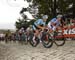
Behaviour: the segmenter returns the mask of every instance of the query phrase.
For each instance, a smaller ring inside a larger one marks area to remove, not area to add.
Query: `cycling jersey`
[[[60,22],[55,18],[54,18],[48,23],[48,27],[53,30],[55,30],[56,27],[60,25]],[[50,23],[55,23],[57,25],[54,26]]]
[[[52,22],[56,24],[56,26],[59,26],[60,24],[60,22],[55,18],[54,18],[49,22]]]
[[[38,20],[34,22],[33,29],[33,30],[40,29],[36,26],[40,25],[41,26],[45,26],[45,22],[41,19],[38,19]]]

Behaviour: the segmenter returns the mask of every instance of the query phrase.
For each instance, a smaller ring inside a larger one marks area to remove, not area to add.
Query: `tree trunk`
[[[54,4],[53,8],[54,6],[53,11],[53,17],[56,17],[56,8],[57,8],[56,4],[56,0],[54,0]]]

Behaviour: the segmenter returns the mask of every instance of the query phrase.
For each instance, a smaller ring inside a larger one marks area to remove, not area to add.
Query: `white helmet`
[[[60,15],[55,16],[58,18],[62,18],[64,16]]]
[[[45,15],[41,18],[45,19],[48,19],[48,15]]]

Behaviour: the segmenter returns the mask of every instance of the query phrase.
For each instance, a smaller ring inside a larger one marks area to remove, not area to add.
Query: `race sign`
[[[65,32],[62,34],[75,34],[75,28],[71,29],[67,29],[63,31]]]

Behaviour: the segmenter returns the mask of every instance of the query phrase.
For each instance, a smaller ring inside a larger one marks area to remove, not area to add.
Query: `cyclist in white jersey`
[[[50,32],[57,30],[55,29],[61,26],[62,15],[57,15],[57,17],[52,19],[52,21],[51,19],[49,23],[48,24],[48,28],[52,31]]]

